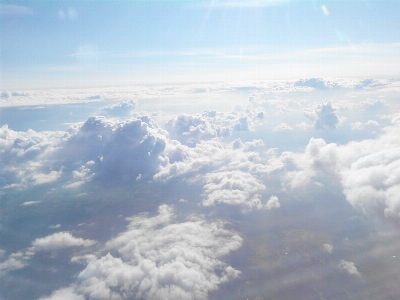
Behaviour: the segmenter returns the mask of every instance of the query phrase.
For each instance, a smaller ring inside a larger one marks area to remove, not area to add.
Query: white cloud
[[[219,259],[237,249],[241,246],[242,240],[236,233],[225,229],[223,222],[219,221],[208,222],[200,217],[195,220],[179,223],[174,222],[175,216],[171,206],[161,205],[157,216],[149,217],[144,213],[127,219],[130,221],[126,231],[106,243],[104,250],[106,254],[97,258],[88,257],[86,267],[77,277],[77,282],[69,288],[56,291],[53,295],[64,292],[75,297],[80,295],[93,299],[121,299],[125,298],[166,299],[207,299],[208,293],[217,290],[220,285],[238,277],[241,273]]]
[[[302,130],[306,130],[313,127],[313,126],[308,124],[304,122],[302,122],[297,124],[296,123],[296,127]]]
[[[269,198],[269,199],[265,205],[265,208],[269,210],[270,210],[274,208],[278,208],[280,207],[280,203],[278,197],[273,195]]]
[[[57,225],[51,225],[47,227],[50,229],[56,229],[61,227],[61,224],[55,224]]]
[[[372,120],[370,120],[365,123],[360,122],[356,122],[351,124],[351,128],[354,130],[362,130],[367,127],[377,127],[381,125],[376,121]]]
[[[42,202],[40,201],[28,201],[21,204],[23,206],[27,206],[34,205]]]
[[[61,232],[46,236],[43,238],[38,238],[31,242],[32,246],[18,252],[10,254],[8,259],[0,264],[0,270],[9,271],[20,269],[26,266],[28,262],[37,252],[42,251],[52,251],[72,247],[88,247],[93,245],[97,243],[96,241],[87,239],[77,238],[73,236],[68,232]]]
[[[210,123],[210,118],[214,118],[214,114],[208,117],[211,113],[207,112],[206,117],[181,114],[176,118],[169,120],[165,125],[166,130],[169,132],[171,138],[177,140],[183,144],[193,147],[202,140],[208,140],[213,138],[230,136],[232,130],[228,127],[224,127],[217,124]]]
[[[339,268],[348,272],[349,274],[354,275],[360,277],[361,275],[359,271],[357,269],[354,262],[344,261],[346,260],[341,260],[339,264]]]
[[[96,242],[92,240],[86,240],[81,238],[77,238],[73,236],[68,232],[60,232],[41,238],[35,239],[32,243],[32,245],[35,249],[44,251],[55,250],[64,248],[80,246],[85,247],[93,246]]]
[[[273,128],[273,131],[282,131],[293,130],[293,128],[291,128],[288,124],[284,123],[282,123],[278,125]]]
[[[292,188],[306,186],[319,176],[323,176],[333,181],[337,180],[342,184],[344,194],[349,203],[367,213],[394,218],[400,217],[400,201],[398,197],[400,190],[400,143],[398,137],[400,133],[400,116],[395,116],[392,121],[392,125],[383,129],[383,133],[375,139],[370,139],[357,142],[353,142],[340,146],[334,143],[327,144],[323,139],[311,139],[304,153],[296,154],[287,152],[282,155],[281,159],[286,162],[294,162],[297,170],[286,172],[285,177],[286,183]]]
[[[64,139],[63,146],[57,153],[59,159],[65,158],[64,164],[66,172],[72,168],[71,172],[74,171],[80,171],[72,174],[76,180],[81,181],[83,176],[89,176],[94,173],[97,180],[116,181],[126,180],[134,181],[140,174],[142,179],[150,177],[158,171],[160,164],[164,164],[165,160],[163,153],[166,144],[165,133],[154,124],[146,115],[136,119],[132,119],[122,122],[113,122],[102,117],[91,117],[80,127],[71,128],[71,134],[68,138]]]
[[[265,187],[262,183],[249,173],[237,171],[228,171],[226,172],[217,172],[204,175],[204,179],[205,183],[204,188],[204,194],[207,198],[203,201],[203,205],[207,206],[214,205],[217,203],[223,203],[251,208],[253,207],[259,209],[263,208],[261,201],[256,193],[265,190]]]
[[[77,295],[74,291],[74,288],[72,287],[66,287],[68,288],[64,288],[54,291],[50,296],[46,297],[42,297],[38,299],[40,300],[85,300],[85,297],[81,295]]]
[[[310,119],[315,121],[314,126],[317,129],[334,129],[338,126],[339,122],[339,120],[335,113],[335,109],[334,109],[329,101],[327,102],[319,105],[315,108],[313,112],[305,112],[305,116]]]
[[[121,102],[115,104],[111,104],[100,108],[100,112],[106,113],[110,115],[120,116],[124,116],[129,114],[129,112],[135,108],[137,104],[137,101],[132,100],[129,100]],[[99,99],[97,98],[91,98],[94,99]],[[95,96],[90,96],[93,97],[97,97]]]
[[[333,246],[329,244],[325,244],[323,245],[324,251],[325,251],[330,254],[333,252]]]
[[[321,6],[322,11],[324,14],[324,15],[328,16],[329,14],[329,12],[326,6],[324,5]]]

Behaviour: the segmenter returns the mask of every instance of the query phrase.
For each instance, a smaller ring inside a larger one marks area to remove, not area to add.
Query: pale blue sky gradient
[[[239,80],[288,79],[314,77],[395,77],[399,75],[400,57],[400,34],[399,1],[258,1],[41,1],[1,1],[1,89],[127,85],[149,83]]]

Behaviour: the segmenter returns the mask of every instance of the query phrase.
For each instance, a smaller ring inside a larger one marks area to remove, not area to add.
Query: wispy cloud
[[[33,14],[33,10],[29,7],[20,5],[8,4],[0,4],[0,15],[29,15]]]

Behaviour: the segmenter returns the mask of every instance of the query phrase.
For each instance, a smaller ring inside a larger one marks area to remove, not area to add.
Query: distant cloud
[[[165,127],[169,133],[171,138],[179,141],[183,144],[193,147],[202,140],[208,140],[213,138],[222,137],[226,137],[230,135],[231,131],[229,127],[223,127],[212,122],[207,118],[213,118],[217,115],[213,112],[208,112],[205,114],[212,116],[210,117],[195,116],[183,114],[179,115],[175,118],[168,121],[165,125]]]
[[[324,251],[325,251],[330,254],[333,252],[333,246],[329,244],[325,244],[323,245]]]
[[[32,8],[26,6],[10,4],[0,4],[0,14],[3,15],[31,15],[34,13],[33,12]]]
[[[273,131],[282,131],[293,130],[293,128],[291,128],[288,124],[284,123],[282,123],[278,125],[273,128]]]
[[[50,229],[57,229],[61,227],[61,224],[55,224],[57,225],[51,225],[47,227]]]
[[[313,127],[313,126],[304,122],[303,122],[296,124],[296,127],[302,130],[306,130]]]
[[[137,105],[137,101],[132,100],[128,100],[126,101],[120,102],[115,104],[111,104],[100,108],[100,112],[103,112],[113,116],[124,116],[129,115],[130,111],[134,109]],[[93,96],[91,97],[95,97],[97,96]],[[94,99],[98,99],[100,98],[96,98]]]
[[[265,205],[265,208],[269,210],[270,210],[274,208],[278,208],[280,207],[280,203],[278,197],[273,195],[269,198],[269,199]]]
[[[21,204],[23,206],[28,206],[38,204],[42,202],[40,201],[28,201]]]
[[[357,122],[351,124],[351,128],[354,130],[362,130],[367,127],[377,127],[381,125],[376,121],[372,120],[369,120],[369,121],[365,123]]]
[[[77,238],[73,236],[68,232],[60,232],[41,238],[35,239],[32,243],[32,245],[35,249],[35,251],[41,250],[42,251],[47,251],[79,246],[84,247],[88,247],[94,245],[97,241],[90,240],[86,240],[81,238]]]
[[[8,259],[0,264],[0,270],[7,271],[15,270],[20,269],[24,267],[28,264],[30,259],[39,251],[51,251],[58,250],[66,248],[75,247],[88,247],[93,245],[97,243],[96,241],[87,239],[77,238],[73,236],[68,232],[59,232],[47,236],[43,238],[38,238],[34,240],[31,244],[32,246],[25,249],[9,255]]]
[[[329,15],[329,12],[326,6],[324,5],[321,6],[322,11],[326,17],[327,16]]]
[[[311,87],[318,90],[325,90],[329,88],[325,85],[325,84],[324,80],[320,78],[311,78],[309,79],[299,80],[294,83],[294,86],[298,86]]]
[[[249,173],[236,171],[230,171],[228,172],[218,172],[206,174],[204,178],[205,183],[204,188],[204,194],[207,198],[203,201],[203,205],[208,206],[214,205],[217,203],[224,203],[232,205],[242,206],[245,208],[253,208],[260,209],[264,207],[257,192],[265,191],[265,187],[262,183]]]
[[[335,109],[332,106],[330,101],[327,102],[319,105],[315,108],[313,112],[306,112],[304,113],[306,117],[310,119],[315,121],[314,126],[317,129],[334,129],[338,126],[339,122],[339,120],[335,113]]]
[[[58,10],[58,12],[57,14],[59,19],[66,19],[73,20],[77,19],[78,15],[76,9],[73,7],[69,7],[69,8],[64,10],[62,9]]]
[[[344,261],[346,260],[341,260],[339,264],[339,268],[346,271],[347,272],[351,275],[354,275],[358,277],[361,277],[361,275],[359,271],[357,269],[354,262]]]
[[[398,219],[400,214],[400,201],[398,196],[400,192],[400,177],[396,175],[400,172],[400,152],[398,151],[400,144],[398,137],[400,133],[400,116],[396,115],[392,120],[392,125],[384,128],[382,134],[374,139],[369,139],[356,142],[354,141],[344,145],[338,145],[334,143],[327,144],[323,139],[311,139],[304,153],[293,153],[289,152],[283,153],[281,159],[286,162],[293,162],[297,170],[285,172],[285,183],[292,188],[303,187],[313,182],[317,176],[323,176],[332,181],[338,181],[342,186],[344,195],[349,203],[367,213],[378,217]]]
[[[4,91],[0,93],[0,98],[3,99],[7,99],[11,96],[10,95],[7,91]]]

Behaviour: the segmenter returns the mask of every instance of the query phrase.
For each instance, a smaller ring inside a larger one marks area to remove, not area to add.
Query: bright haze
[[[400,260],[400,1],[327,1],[254,0],[172,1],[2,1],[0,5],[1,62],[0,107],[0,298],[5,300],[166,299],[397,299],[399,294]]]

